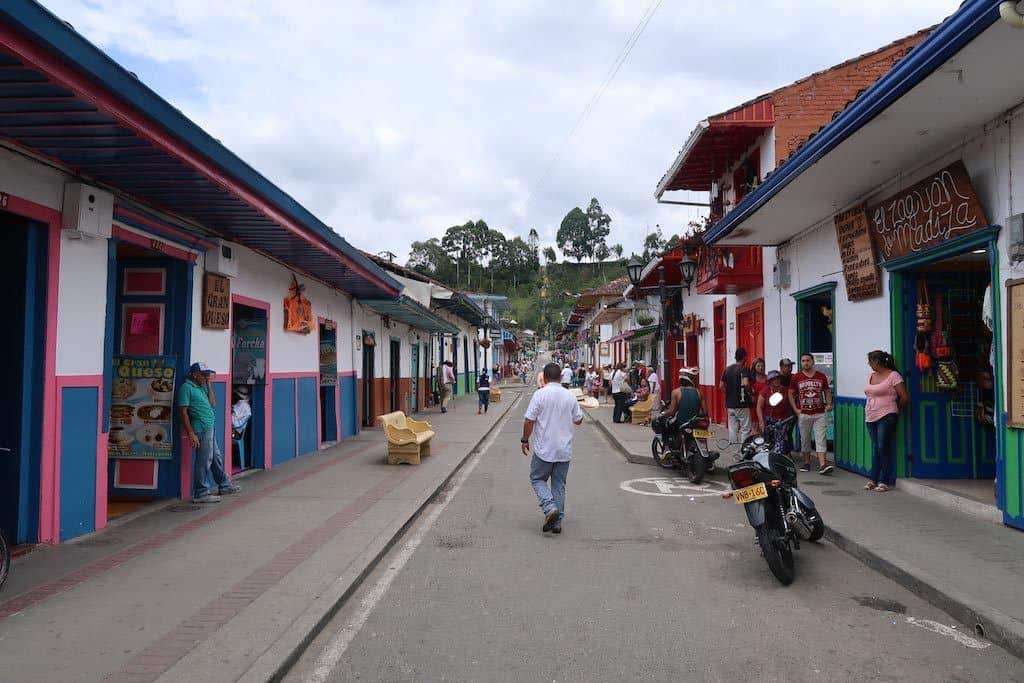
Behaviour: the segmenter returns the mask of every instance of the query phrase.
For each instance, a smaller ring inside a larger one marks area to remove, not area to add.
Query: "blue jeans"
[[[223,454],[216,441],[215,428],[212,427],[196,434],[199,440],[199,447],[193,451],[193,497],[200,497],[212,494],[222,488],[226,489],[231,487],[231,482],[225,470]]]
[[[538,498],[540,507],[545,514],[553,510],[558,510],[564,517],[565,507],[565,486],[570,462],[548,462],[533,454],[530,469],[530,482]]]
[[[896,432],[898,414],[890,413],[877,421],[866,423],[872,446],[873,464],[870,477],[872,482],[877,484],[884,483],[890,487],[895,484],[895,457],[894,440]]]
[[[480,408],[486,411],[489,405],[490,391],[478,391],[478,395],[479,407]]]

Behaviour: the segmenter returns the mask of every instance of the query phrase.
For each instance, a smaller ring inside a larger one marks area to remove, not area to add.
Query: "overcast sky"
[[[613,220],[610,242],[637,251],[649,225],[676,233],[696,216],[693,210],[656,204],[653,189],[698,121],[767,91],[941,21],[958,7],[958,0],[861,0],[857,2],[664,0],[604,96],[571,140],[567,135],[650,4],[650,0],[539,1],[358,0],[43,0],[44,4],[361,249],[392,251],[405,261],[411,241],[441,235],[449,225],[481,218],[510,236],[535,228],[550,243],[565,212],[596,195]]]

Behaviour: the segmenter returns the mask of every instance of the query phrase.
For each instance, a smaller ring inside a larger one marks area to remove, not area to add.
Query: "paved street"
[[[567,515],[562,536],[540,533],[542,519],[527,479],[527,462],[517,447],[526,400],[519,403],[492,443],[451,484],[457,489],[435,500],[302,657],[285,680],[429,680],[482,681],[510,680],[806,680],[997,681],[1024,680],[1024,664],[992,644],[974,639],[967,628],[829,544],[805,544],[797,556],[797,580],[788,588],[777,583],[761,558],[741,510],[718,497],[721,477],[700,491],[681,487],[654,468],[627,463],[589,419],[578,429],[574,461],[568,480]],[[820,501],[827,520],[827,500]]]

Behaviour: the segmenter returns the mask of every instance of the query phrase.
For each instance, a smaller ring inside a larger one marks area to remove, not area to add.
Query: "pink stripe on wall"
[[[270,302],[238,294],[232,293],[231,298],[232,304],[238,304],[267,311],[268,329],[266,351],[266,387],[264,393],[264,440],[263,469],[272,469],[272,391],[270,390],[271,364],[270,315]],[[231,359],[232,338],[229,334],[229,359]],[[231,323],[233,331],[233,312],[232,310]],[[255,453],[254,455],[254,467],[255,465]]]

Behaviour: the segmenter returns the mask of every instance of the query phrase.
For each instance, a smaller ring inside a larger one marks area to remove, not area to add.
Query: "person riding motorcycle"
[[[680,368],[678,375],[679,385],[672,392],[669,407],[662,413],[663,417],[670,419],[669,423],[673,428],[684,424],[697,415],[707,415],[704,399],[696,387],[697,368]]]

